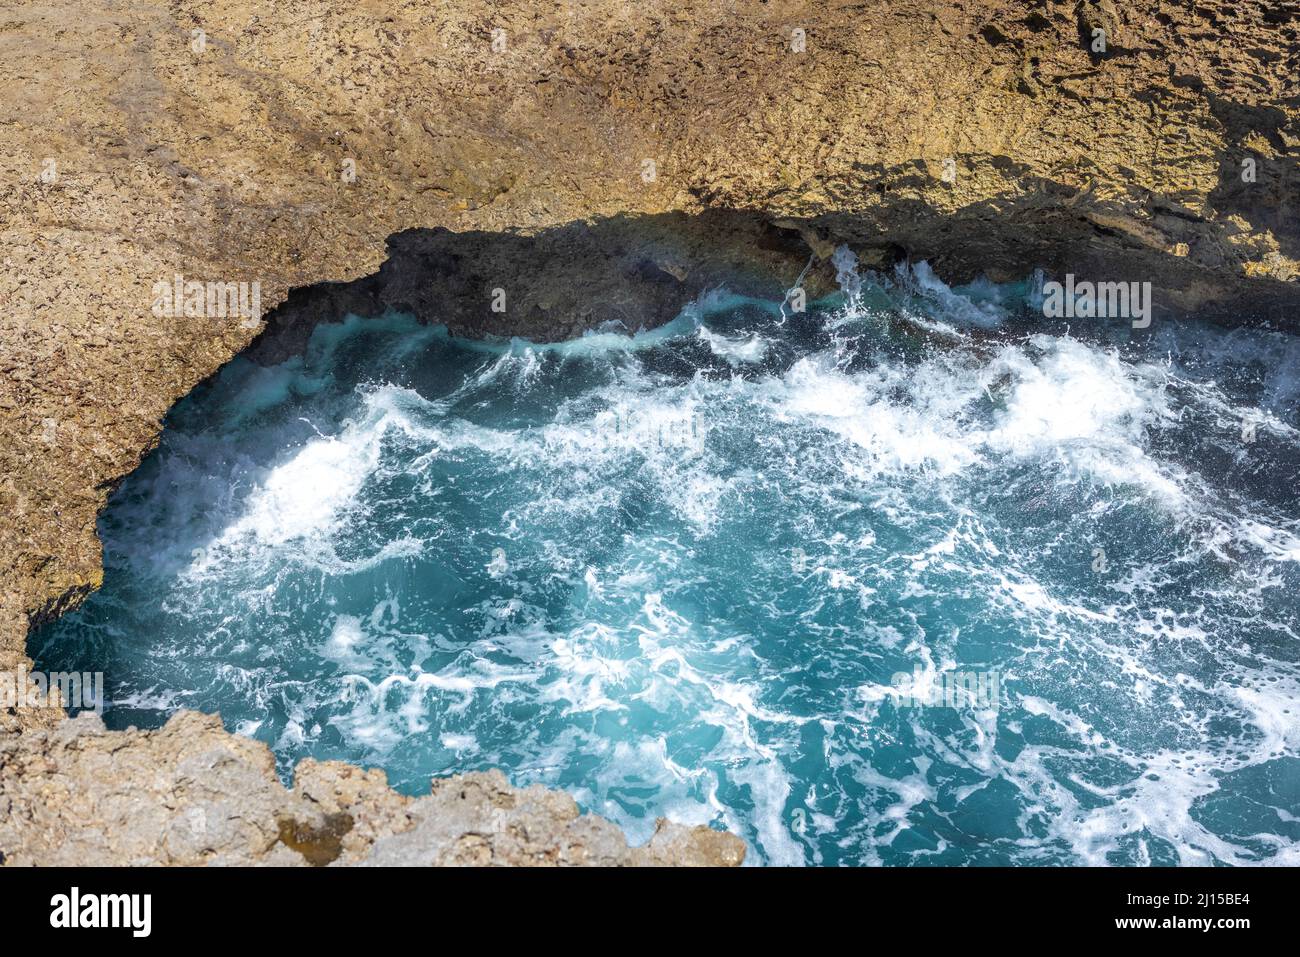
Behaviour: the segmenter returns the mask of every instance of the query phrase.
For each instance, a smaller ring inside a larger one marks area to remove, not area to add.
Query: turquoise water
[[[397,787],[418,794],[434,775],[499,766],[516,782],[559,786],[644,841],[657,816],[727,827],[748,841],[751,864],[1300,863],[1300,510],[1298,504],[1300,341],[1278,334],[1159,323],[1142,334],[1103,319],[1050,327],[1032,311],[1034,284],[948,290],[923,266],[861,281],[843,261],[844,293],[801,314],[717,294],[653,334],[607,332],[551,347],[463,342],[401,315],[319,326],[305,356],[268,369],[237,359],[174,409],[157,451],[118,489],[101,521],[105,584],[81,609],[32,637],[40,667],[105,671],[110,726],[158,726],[178,707],[220,712],[228,727],[271,744],[286,775],[303,755],[382,766]],[[972,676],[965,693],[938,695],[957,675]]]

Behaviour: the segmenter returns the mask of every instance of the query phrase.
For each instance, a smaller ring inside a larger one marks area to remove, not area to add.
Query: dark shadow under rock
[[[731,292],[780,300],[812,263],[802,281],[809,301],[835,290],[834,271],[826,260],[816,258],[811,243],[828,255],[831,247],[798,226],[779,227],[758,213],[715,209],[699,214],[624,215],[592,222],[578,221],[530,233],[415,229],[396,234],[388,240],[389,257],[376,274],[348,283],[326,283],[293,291],[285,303],[268,315],[266,329],[243,355],[259,363],[274,364],[302,351],[316,323],[338,320],[347,313],[373,317],[390,310],[412,313],[425,322],[445,325],[452,333],[472,337],[521,337],[540,342],[568,339],[606,324],[616,324],[630,333],[670,322],[683,307],[711,289],[725,287]]]

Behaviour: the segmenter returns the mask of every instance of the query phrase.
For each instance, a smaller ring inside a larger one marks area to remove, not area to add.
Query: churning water
[[[397,787],[420,793],[433,775],[499,766],[518,784],[545,782],[646,839],[657,816],[727,827],[747,840],[754,863],[1300,863],[1300,419],[1300,339],[1159,321],[1141,334],[1104,319],[1051,328],[1032,309],[1033,285],[947,289],[923,266],[861,281],[841,256],[846,293],[797,315],[773,305],[716,295],[652,334],[603,333],[555,346],[468,343],[402,316],[319,326],[305,356],[268,369],[238,359],[174,409],[157,451],[120,487],[100,523],[107,558],[104,587],[79,610],[32,638],[42,668],[106,671],[110,726],[156,726],[178,707],[220,712],[228,727],[270,743],[286,772],[306,754],[383,766]]]

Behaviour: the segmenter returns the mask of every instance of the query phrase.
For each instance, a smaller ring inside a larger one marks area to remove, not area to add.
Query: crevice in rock
[[[848,244],[866,269],[887,269],[904,260],[928,260],[945,282],[968,282],[983,274],[996,281],[1017,281],[1036,269],[1116,280],[1152,282],[1163,319],[1191,314],[1226,323],[1287,325],[1300,297],[1300,285],[1261,275],[1245,276],[1223,269],[1230,257],[1211,236],[1218,226],[1192,213],[1179,214],[1160,198],[1150,200],[1152,218],[1138,219],[1059,182],[1034,177],[1007,156],[972,158],[972,164],[1028,184],[1019,196],[970,204],[942,217],[910,197],[925,179],[921,167],[880,170],[878,185],[898,227],[882,233],[878,215],[839,213],[803,219],[778,219],[756,211],[720,208],[695,213],[629,214],[566,223],[530,232],[453,231],[445,228],[408,229],[387,238],[387,258],[376,273],[350,282],[327,282],[294,289],[266,318],[265,328],[241,356],[271,366],[303,351],[316,324],[340,320],[347,313],[373,318],[393,309],[466,337],[558,342],[604,326],[631,333],[670,322],[689,303],[715,288],[780,301],[803,274],[803,287],[811,300],[837,289],[830,257],[837,244]]]
[[[631,333],[671,321],[685,305],[711,289],[724,286],[734,293],[781,299],[805,269],[819,239],[801,223],[778,224],[758,213],[736,210],[711,210],[696,214],[623,215],[592,221],[576,221],[532,232],[454,232],[444,228],[406,230],[388,238],[388,257],[377,273],[349,283],[324,283],[291,291],[286,301],[266,317],[266,328],[242,355],[261,364],[275,364],[303,350],[317,322],[335,320],[348,313],[369,317],[393,310],[411,313],[424,322],[444,325],[455,335],[506,339],[517,336],[539,342],[563,340],[606,325]],[[804,275],[805,290],[811,299],[835,290],[834,271],[824,258]]]

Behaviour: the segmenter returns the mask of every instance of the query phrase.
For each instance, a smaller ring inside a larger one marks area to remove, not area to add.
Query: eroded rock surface
[[[273,755],[264,744],[223,731],[219,717],[182,711],[156,732],[110,732],[92,712],[60,722],[52,731],[35,730],[0,738],[0,854],[7,865],[484,865],[727,866],[741,863],[745,845],[732,834],[660,821],[654,837],[643,847],[629,848],[621,831],[607,820],[581,813],[571,797],[539,786],[512,788],[500,772],[476,773],[435,780],[429,795],[412,799],[392,792],[382,771],[360,769],[341,762],[301,762],[290,791],[275,776]]]
[[[745,210],[763,221],[756,233],[793,230],[822,259],[836,241],[852,244],[867,264],[926,257],[947,280],[1017,278],[1034,267],[1156,285],[1157,322],[1194,308],[1225,321],[1293,323],[1300,268],[1300,7],[1278,0],[871,0],[865,3],[735,1],[684,6],[671,0],[169,0],[87,5],[61,0],[0,8],[0,669],[14,670],[33,619],[73,606],[102,580],[95,520],[113,487],[154,444],[165,412],[258,333],[241,321],[153,314],[153,284],[180,275],[193,281],[260,282],[263,307],[281,304],[291,289],[378,275],[389,236],[440,229],[534,233],[629,214]],[[120,735],[108,754],[58,743],[57,712],[17,708],[0,714],[10,808],[30,775],[66,798],[48,827],[75,830],[79,814],[131,824],[124,816],[134,776],[101,807],[74,775],[90,773],[88,760],[149,772],[148,754],[176,735],[230,754],[209,786],[223,855],[289,854],[273,814],[251,824],[222,816],[218,793],[264,794],[278,802],[253,746],[187,721],[153,735]],[[466,297],[505,288],[512,312],[496,327],[468,308],[460,331],[565,336],[610,313],[611,303],[533,299],[510,280],[535,268],[471,263]],[[179,807],[162,802],[133,837],[82,816],[86,853],[171,861],[203,852],[186,836]],[[8,819],[0,849],[14,860],[54,859],[56,841]],[[680,263],[654,262],[637,281],[664,284],[665,303],[686,289]],[[678,230],[683,249],[714,236],[706,218]],[[786,278],[789,251],[750,263]],[[375,831],[374,854],[403,854]]]

